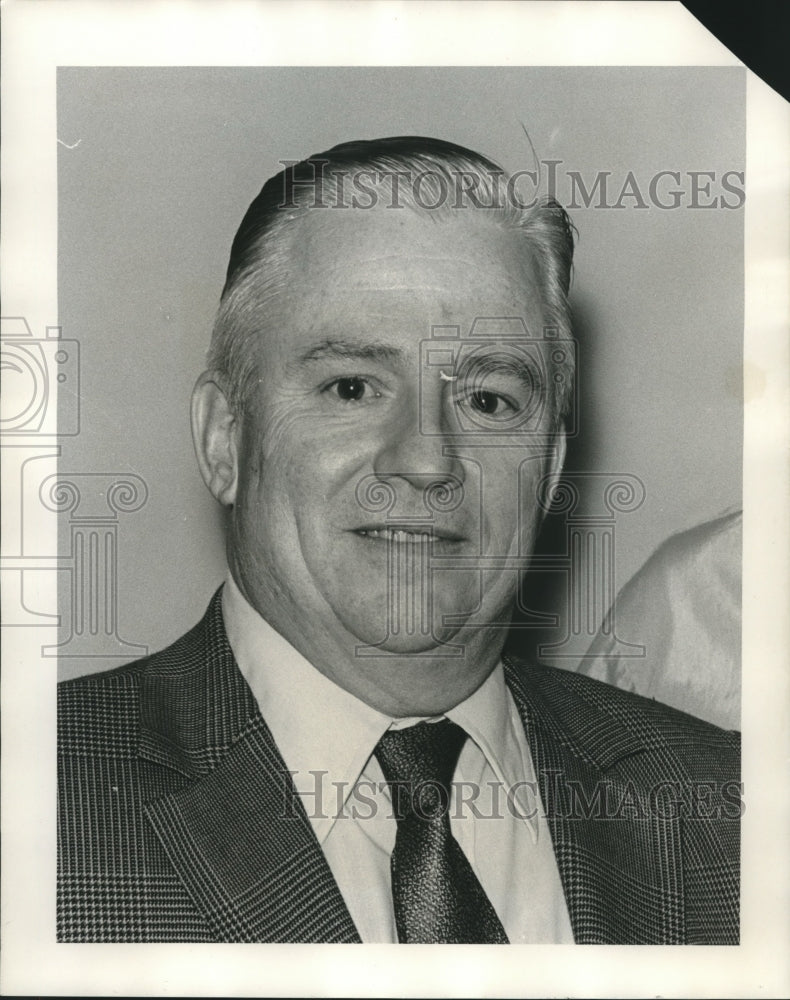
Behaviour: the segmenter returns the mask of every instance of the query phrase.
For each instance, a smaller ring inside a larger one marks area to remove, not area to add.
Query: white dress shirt
[[[229,574],[223,593],[223,616],[232,651],[277,744],[361,939],[368,943],[397,943],[390,879],[390,857],[397,833],[388,788],[373,751],[384,731],[417,723],[420,719],[393,719],[370,707],[319,672],[248,604]],[[573,943],[572,931],[524,730],[500,664],[476,692],[445,714],[468,734],[454,774],[450,806],[451,830],[492,903],[511,943]]]

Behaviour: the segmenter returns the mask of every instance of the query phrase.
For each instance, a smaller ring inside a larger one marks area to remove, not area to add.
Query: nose
[[[398,478],[421,490],[430,482],[447,486],[451,489],[460,488],[465,478],[465,469],[454,445],[446,395],[439,386],[429,392],[415,393],[413,398],[401,408],[395,420],[387,426],[384,439],[375,457],[374,464],[375,473],[388,479]]]

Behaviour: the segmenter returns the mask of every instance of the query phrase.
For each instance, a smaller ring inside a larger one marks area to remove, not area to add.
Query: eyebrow
[[[389,345],[378,343],[363,343],[351,341],[331,339],[325,339],[311,346],[294,361],[288,364],[288,370],[297,370],[315,362],[327,359],[335,359],[365,361],[375,361],[380,363],[403,362],[404,358],[404,351]]]

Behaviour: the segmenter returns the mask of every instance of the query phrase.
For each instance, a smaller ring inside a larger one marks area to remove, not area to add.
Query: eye
[[[512,407],[508,404],[504,398],[494,393],[486,391],[474,391],[468,398],[469,405],[475,411],[488,416],[502,415],[505,409],[512,411]]]
[[[500,393],[484,389],[478,388],[469,390],[465,393],[457,397],[458,404],[467,411],[473,420],[498,421],[507,421],[517,416],[519,412],[519,405],[509,397]]]
[[[367,386],[360,378],[356,377],[339,379],[335,384],[335,388],[338,395],[343,401],[358,401],[364,396]]]
[[[362,401],[365,396],[377,397],[382,394],[374,390],[367,379],[361,376],[348,376],[335,379],[326,386],[322,391],[335,395],[344,403],[357,403]]]

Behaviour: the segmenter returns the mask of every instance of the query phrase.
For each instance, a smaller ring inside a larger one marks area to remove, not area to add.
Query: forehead
[[[501,225],[481,210],[462,209],[442,216],[418,213],[408,208],[392,209],[378,207],[371,209],[311,209],[295,220],[287,231],[282,251],[289,278],[267,306],[267,322],[262,326],[263,349],[291,352],[318,335],[353,333],[356,338],[418,343],[436,325],[454,324],[466,333],[478,317],[521,316],[533,336],[538,334],[543,316],[535,265],[522,234]]]

